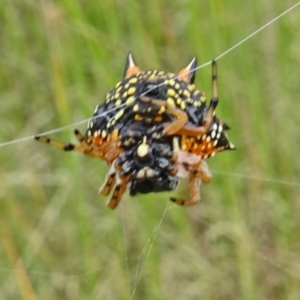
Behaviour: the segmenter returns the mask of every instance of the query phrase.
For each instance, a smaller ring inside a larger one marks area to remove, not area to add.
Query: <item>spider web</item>
[[[129,223],[125,216],[128,213],[122,205],[118,216],[121,220],[120,225],[122,232],[123,242],[124,260],[119,260],[113,259],[100,269],[96,269],[88,273],[53,273],[36,271],[34,268],[34,259],[37,252],[39,252],[43,243],[43,238],[39,237],[39,232],[43,232],[46,237],[47,233],[46,228],[49,230],[57,218],[54,212],[58,213],[65,203],[62,199],[67,200],[71,192],[72,188],[67,186],[63,179],[60,183],[61,190],[65,193],[65,197],[53,197],[43,214],[40,218],[35,230],[31,235],[31,239],[24,248],[22,254],[22,258],[26,258],[26,265],[33,265],[33,269],[28,271],[32,275],[45,278],[54,277],[58,280],[63,279],[71,282],[75,280],[85,281],[92,273],[100,273],[114,265],[126,264],[127,278],[130,278],[129,272],[135,274],[133,282],[125,284],[130,291],[130,299],[135,299],[136,291],[145,273],[146,265],[149,258],[158,239],[158,235],[162,231],[162,227],[165,219],[171,210],[177,210],[182,209],[168,203],[161,211],[159,221],[150,231],[151,235],[145,238],[145,242],[143,248],[136,250],[139,254],[133,264],[135,267],[130,266],[129,261],[132,257],[128,249],[130,245],[128,239],[131,231]],[[237,178],[240,180],[250,180],[297,188],[299,188],[300,184],[292,181],[271,178],[267,176],[253,176],[246,173],[238,173],[226,172],[216,169],[212,171],[216,177]],[[300,280],[298,273],[294,271],[289,262],[274,260],[267,255],[246,244],[240,246],[255,255],[260,259],[289,275],[293,277],[298,281]],[[201,223],[206,227],[213,231],[225,236],[234,243],[241,244],[241,240],[230,235],[223,229],[207,221],[202,217],[188,209],[188,215],[197,222]],[[300,1],[298,3],[235,45],[215,58],[219,59],[274,22],[300,4]],[[0,268],[0,272],[4,273],[20,273],[15,276],[21,280],[25,280],[22,274],[25,273],[22,266],[22,259],[20,258],[15,262],[16,269],[6,268]],[[65,130],[86,122],[88,120],[84,120],[73,124],[43,133],[45,135],[60,131]],[[32,136],[22,138],[0,144],[0,147],[2,147],[30,140],[34,137]],[[8,275],[5,286],[10,286],[12,281],[14,280],[13,275]],[[22,180],[22,176],[16,179],[16,174],[12,174],[11,181],[18,181]],[[207,62],[196,69],[203,68],[212,62]],[[45,181],[50,182],[55,180],[55,176],[52,178],[46,178]],[[34,243],[36,252],[32,253],[31,243]],[[154,206],[151,211],[160,210]],[[64,179],[64,176],[59,177]]]

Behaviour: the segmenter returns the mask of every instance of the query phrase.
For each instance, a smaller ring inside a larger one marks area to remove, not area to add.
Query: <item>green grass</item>
[[[108,167],[102,162],[75,154],[65,153],[32,140],[0,148],[0,212],[0,281],[1,299],[130,299],[135,290],[134,299],[235,299],[244,300],[271,299],[300,300],[299,184],[300,164],[298,156],[300,142],[298,101],[300,88],[299,77],[300,53],[299,26],[300,6],[218,61],[220,104],[216,113],[232,126],[229,136],[239,150],[220,154],[208,161],[215,177],[210,184],[201,186],[202,203],[190,208],[178,207],[168,202],[169,195],[186,193],[187,186],[184,182],[176,192],[133,197],[126,195],[116,211],[111,211],[105,207],[106,199],[98,195],[98,188],[104,180]],[[193,55],[197,55],[200,63],[209,61],[294,4],[297,1],[223,1],[219,0],[203,1],[135,1],[68,1],[3,0],[0,5],[0,143],[62,126],[91,117],[96,104],[103,102],[106,93],[122,77],[126,54],[132,50],[141,69],[160,69],[175,72],[187,64]],[[211,86],[210,67],[198,70],[196,84],[210,96]],[[75,142],[72,130],[52,135],[56,139]]]

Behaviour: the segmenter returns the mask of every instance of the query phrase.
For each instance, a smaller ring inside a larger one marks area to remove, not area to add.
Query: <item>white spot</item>
[[[212,137],[208,136],[206,138],[206,142],[210,142],[211,138]]]
[[[202,137],[202,140],[205,140],[206,139],[206,135],[205,133]]]
[[[216,136],[217,141],[219,139],[221,134],[219,132]]]
[[[154,177],[155,173],[154,173],[153,169],[149,168],[147,169],[146,170],[146,176],[149,178]]]
[[[138,146],[137,150],[137,154],[139,157],[143,157],[147,155],[149,151],[149,145],[147,144],[142,144]]]
[[[214,139],[216,135],[216,131],[214,129],[211,133],[211,138]]]
[[[103,130],[101,135],[103,139],[104,138],[107,136],[107,132],[104,130]],[[100,132],[99,133],[100,135]]]
[[[145,171],[146,170],[143,169],[139,170],[139,171],[136,176],[139,180],[140,179],[144,177],[145,177]]]
[[[214,123],[212,128],[215,132],[216,131],[218,127],[216,123]]]
[[[220,124],[218,128],[218,131],[221,132],[223,131],[223,126]]]
[[[99,106],[97,105],[94,111],[94,113],[96,113],[98,109]]]

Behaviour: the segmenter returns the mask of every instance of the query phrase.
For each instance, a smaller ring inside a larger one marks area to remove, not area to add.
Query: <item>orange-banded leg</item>
[[[112,209],[115,209],[118,205],[121,200],[121,198],[125,192],[127,188],[128,183],[131,177],[131,175],[128,175],[120,179],[121,183],[117,183],[117,184],[110,199],[107,203],[106,206]]]
[[[162,100],[156,100],[148,98],[143,97],[140,101],[146,102],[150,102],[150,103],[160,107],[163,107],[165,111],[169,113],[176,118],[173,122],[167,124],[162,133],[168,136],[173,135],[180,135],[197,136],[202,135],[208,132],[210,128],[214,114],[214,112],[218,102],[218,99],[216,98],[211,99],[210,105],[204,118],[203,125],[201,126],[189,125],[185,125],[188,120],[187,114],[183,111],[177,108],[171,106]]]
[[[75,145],[71,143],[65,143],[55,140],[49,138],[45,136],[36,135],[35,138],[37,141],[50,144],[56,147],[65,151],[72,151],[79,152],[88,156],[97,157],[103,159],[109,163],[112,163],[118,156],[123,150],[119,147],[119,139],[103,143],[104,144],[94,147],[93,143],[89,143],[86,139],[80,132],[78,129],[74,129],[74,133],[77,139],[80,143],[80,145]]]
[[[115,170],[114,167],[111,167],[111,169],[107,175],[104,184],[100,187],[99,192],[101,195],[106,196],[111,192],[111,190],[115,184],[116,182],[116,177],[117,175]]]
[[[188,118],[187,114],[183,111],[179,109],[168,104],[166,101],[162,100],[158,100],[145,97],[141,97],[140,100],[143,102],[145,102],[153,104],[161,108],[159,112],[160,113],[168,112],[169,113],[174,117],[176,118],[173,122],[169,123],[163,130],[163,134],[168,135],[173,135],[177,133],[179,129],[181,129],[188,120]]]
[[[208,183],[211,181],[212,176],[205,161],[201,160],[197,163],[193,164],[185,164],[185,168],[187,168],[189,172],[189,199],[187,200],[178,199],[174,198],[170,198],[171,201],[177,204],[187,206],[195,205],[200,199],[200,189],[199,189],[201,181]]]
[[[36,135],[35,138],[37,141],[50,144],[65,151],[74,151],[82,153],[86,155],[90,155],[92,150],[92,148],[90,144],[88,144],[85,138],[80,132],[77,128],[76,130],[75,128],[74,133],[77,139],[80,143],[80,145],[76,145],[69,143],[65,143],[55,140],[49,138],[45,136],[42,136]]]
[[[186,125],[188,118],[187,114],[183,111],[167,104],[166,101],[160,100],[151,99],[143,96],[140,100],[144,102],[148,102],[158,106],[162,108],[173,116],[175,120],[167,125],[163,131],[163,134],[168,135],[178,135],[197,136],[202,135],[208,132],[210,128],[213,119],[214,113],[218,103],[217,82],[217,65],[215,60],[212,61],[212,97],[208,108],[203,120],[203,125],[200,126]]]
[[[212,177],[211,171],[210,173],[207,163],[203,160],[199,160],[201,161],[195,164],[189,165],[190,169],[190,171],[195,172],[196,172],[198,178],[200,178],[204,183],[208,183],[211,181]]]
[[[171,201],[179,205],[189,206],[194,205],[200,200],[200,192],[199,188],[200,184],[200,180],[197,176],[197,172],[196,171],[190,173],[189,182],[189,199],[187,200],[178,199],[174,198],[170,198]]]

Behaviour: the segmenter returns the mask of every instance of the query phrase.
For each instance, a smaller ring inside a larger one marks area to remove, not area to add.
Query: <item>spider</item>
[[[75,135],[80,144],[76,145],[69,143],[65,144],[47,137],[37,135],[35,138],[39,141],[51,144],[66,151],[75,151],[104,160],[111,166],[105,182],[99,191],[103,195],[108,195],[113,188],[112,196],[106,205],[112,209],[116,207],[125,191],[129,188],[130,194],[157,192],[174,190],[181,178],[188,177],[190,186],[188,200],[172,198],[170,200],[180,205],[194,205],[200,200],[199,187],[201,181],[208,183],[212,177],[206,164],[205,159],[220,151],[235,148],[224,133],[229,128],[225,123],[215,116],[215,109],[218,103],[217,86],[217,69],[216,62],[212,61],[212,99],[207,107],[205,94],[196,89],[194,83],[195,78],[196,56],[192,59],[190,63],[176,74],[156,70],[148,71],[141,71],[135,62],[131,53],[129,53],[126,62],[123,80],[107,93],[105,102],[95,108],[93,117],[89,122],[87,131],[84,136],[75,128]]]

